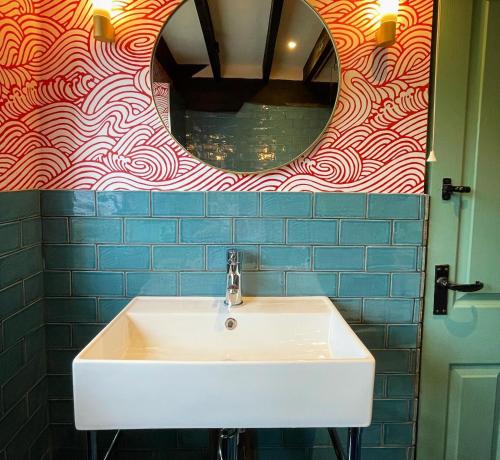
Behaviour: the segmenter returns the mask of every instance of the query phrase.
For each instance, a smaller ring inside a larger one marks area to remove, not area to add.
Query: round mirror
[[[334,110],[338,89],[338,61],[333,40],[326,26],[316,12],[303,0],[186,0],[171,15],[159,35],[152,60],[152,87],[158,111],[165,125],[175,139],[190,153],[203,162],[222,169],[240,173],[260,172],[288,164],[311,147],[327,127]]]

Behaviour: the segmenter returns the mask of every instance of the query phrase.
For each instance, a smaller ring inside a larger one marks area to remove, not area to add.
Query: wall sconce
[[[380,25],[376,33],[376,38],[377,46],[386,47],[395,43],[396,39],[396,29],[399,4],[399,0],[379,0]]]
[[[94,38],[99,41],[108,42],[115,42],[115,33],[114,28],[111,22],[112,0],[93,0],[94,12]]]

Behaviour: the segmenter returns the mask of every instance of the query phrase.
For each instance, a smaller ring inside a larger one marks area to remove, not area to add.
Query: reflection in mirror
[[[237,172],[257,172],[272,169],[289,163],[307,150],[326,128],[333,112],[337,95],[338,77],[338,64],[334,44],[324,23],[304,0],[186,0],[170,17],[159,36],[152,63],[153,93],[159,113],[170,132],[192,155],[215,167]]]

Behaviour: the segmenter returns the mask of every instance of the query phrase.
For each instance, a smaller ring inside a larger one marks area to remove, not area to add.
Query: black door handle
[[[475,292],[481,290],[484,286],[483,282],[477,281],[472,284],[457,284],[449,281],[449,265],[437,265],[435,268],[434,303],[433,313],[436,315],[446,315],[448,306],[448,290],[464,292]]]
[[[437,279],[436,283],[447,289],[455,291],[466,292],[475,292],[480,290],[484,287],[484,283],[477,281],[472,284],[459,284],[451,283],[446,277],[442,277]]]

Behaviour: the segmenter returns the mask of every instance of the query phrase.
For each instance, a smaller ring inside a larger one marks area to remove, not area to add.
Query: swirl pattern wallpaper
[[[341,87],[336,113],[327,131],[310,152],[287,166],[267,173],[246,175],[229,173],[212,168],[193,158],[169,136],[153,103],[150,79],[150,60],[157,35],[179,0],[114,0],[115,11],[113,18],[117,40],[111,44],[94,41],[91,0],[0,0],[0,190],[40,189],[146,190],[327,191],[398,193],[423,193],[428,118],[433,0],[401,0],[397,43],[386,49],[375,47],[374,37],[378,24],[378,2],[374,0],[316,0],[311,2],[330,27],[337,46],[341,67]]]

